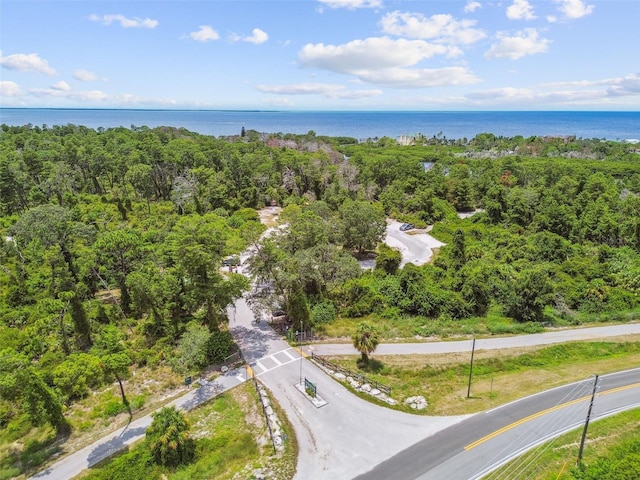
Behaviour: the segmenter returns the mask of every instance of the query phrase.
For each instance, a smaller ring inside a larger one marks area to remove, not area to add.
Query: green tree
[[[70,355],[53,370],[53,382],[56,387],[64,397],[66,401],[75,400],[86,397],[89,393],[90,389],[96,388],[103,383],[103,372],[100,359],[96,356],[88,353],[78,352]]]
[[[347,200],[340,208],[340,220],[344,247],[348,249],[355,249],[361,253],[367,250],[373,250],[384,236],[386,229],[386,217],[383,210],[377,205],[364,201],[353,201]]]
[[[235,299],[239,298],[243,290],[248,285],[246,281],[240,281],[239,276],[226,280],[219,270],[225,250],[225,243],[228,239],[228,228],[224,223],[223,219],[214,214],[206,214],[202,216],[186,216],[181,218],[173,228],[167,240],[171,261],[175,264],[178,278],[184,278],[184,290],[185,304],[193,314],[202,308],[205,320],[210,328],[215,328],[225,315],[226,307]]]
[[[195,322],[190,322],[187,327],[178,344],[175,357],[171,361],[176,371],[183,374],[186,374],[194,370],[198,370],[205,367],[207,363],[210,333],[207,327],[200,325]]]
[[[195,443],[189,434],[189,425],[183,413],[179,411],[174,407],[165,407],[153,414],[153,419],[151,424],[146,431],[146,436],[145,440],[151,451],[154,459],[157,464],[169,467],[176,467],[183,464],[187,464],[193,460],[195,456]]]
[[[386,274],[393,275],[398,271],[402,260],[402,254],[398,249],[390,247],[382,242],[378,247],[378,253],[375,260],[375,269],[384,271]]]
[[[145,199],[149,213],[151,213],[151,202],[154,192],[154,187],[152,179],[152,167],[149,165],[141,163],[137,163],[130,166],[126,174],[126,181],[132,186],[136,193],[136,194]]]
[[[451,246],[448,252],[450,268],[455,272],[461,269],[465,264],[467,260],[466,255],[466,249],[465,234],[461,229],[457,229],[454,233]]]
[[[379,343],[379,336],[377,328],[373,325],[367,322],[359,322],[356,327],[356,331],[352,337],[354,347],[361,353],[361,359],[363,363],[368,364],[369,360],[369,355],[375,351]]]
[[[324,301],[313,306],[311,310],[311,320],[313,325],[320,325],[327,324],[335,320],[337,313],[335,307],[332,302],[328,301]]]
[[[93,246],[97,259],[107,270],[115,280],[120,290],[120,304],[123,311],[127,315],[131,313],[130,301],[131,303],[130,294],[126,281],[127,275],[132,272],[135,266],[136,262],[140,260],[142,243],[140,236],[137,231],[127,230],[113,230],[100,235]]]
[[[55,292],[73,292],[74,296],[70,300],[70,312],[73,320],[77,347],[82,350],[90,349],[92,343],[90,327],[80,294],[86,287],[86,283],[82,281],[78,266],[78,260],[82,251],[82,243],[88,243],[92,237],[93,229],[75,220],[71,211],[67,208],[55,205],[41,205],[30,210],[20,217],[11,230],[18,249],[28,248],[39,255],[51,266],[52,277],[52,285],[51,290]],[[62,269],[57,265],[66,265],[66,272]]]
[[[12,349],[5,349],[0,352],[0,398],[12,402],[28,414],[30,420],[33,425],[38,425],[46,421],[55,428],[59,434],[69,433],[70,426],[63,414],[63,407],[59,397],[55,393],[44,381],[25,356],[18,353]]]
[[[543,308],[550,303],[553,297],[553,288],[547,272],[541,268],[532,268],[521,271],[512,282],[511,287],[511,291],[505,303],[506,311],[505,313],[520,322],[541,321],[543,317]]]
[[[227,330],[214,330],[210,335],[207,341],[207,358],[209,362],[218,363],[222,362],[231,354],[235,344],[232,334]]]
[[[100,358],[104,372],[107,377],[111,377],[110,382],[114,376],[117,382],[118,382],[123,404],[127,409],[131,420],[132,415],[131,406],[126,396],[124,387],[123,380],[129,377],[129,367],[131,364],[131,359],[127,352],[122,340],[122,336],[119,330],[113,325],[106,325],[101,332],[93,347],[94,353]]]

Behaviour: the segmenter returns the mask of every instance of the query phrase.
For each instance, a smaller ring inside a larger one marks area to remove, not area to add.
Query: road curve
[[[584,424],[594,382],[592,378],[534,395],[473,416],[455,425],[417,443],[360,476],[355,480],[385,480],[391,478],[395,480],[438,480],[444,478],[448,480],[476,480],[537,445]],[[640,368],[600,377],[592,413],[593,420],[625,410],[640,407]]]

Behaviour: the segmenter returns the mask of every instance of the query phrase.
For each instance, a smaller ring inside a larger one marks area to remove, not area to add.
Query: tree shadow
[[[144,435],[147,427],[136,427],[134,428],[126,428],[118,435],[104,442],[97,444],[89,454],[87,458],[87,462],[89,467],[93,466],[97,463],[111,456],[127,446],[127,442],[138,438]]]
[[[369,358],[368,362],[364,362],[360,357],[356,362],[357,368],[367,373],[379,373],[385,367],[384,363],[376,359]]]

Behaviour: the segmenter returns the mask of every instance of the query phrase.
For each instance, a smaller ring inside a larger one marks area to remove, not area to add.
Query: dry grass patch
[[[543,346],[502,350],[479,350],[475,352],[470,398],[467,398],[469,375],[470,353],[415,355],[375,355],[368,368],[360,369],[355,356],[337,356],[330,359],[353,371],[361,371],[369,377],[392,388],[392,397],[401,402],[410,396],[423,395],[430,405],[422,413],[432,415],[456,415],[479,412],[542,391],[572,382],[583,380],[591,375],[609,373],[626,369],[631,366],[640,364],[640,335],[634,335],[605,342],[577,342],[565,345]]]

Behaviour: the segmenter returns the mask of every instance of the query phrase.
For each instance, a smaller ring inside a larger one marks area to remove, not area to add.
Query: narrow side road
[[[546,345],[576,341],[606,339],[604,338],[636,334],[640,334],[640,323],[596,327],[578,328],[552,331],[536,334],[477,339],[475,349],[480,350],[505,349],[523,347]],[[434,342],[379,344],[375,351],[375,355],[387,355],[432,354],[470,352],[472,347],[472,339],[459,341],[440,341]],[[349,343],[317,344],[304,347],[305,352],[310,355],[312,352],[318,355],[356,355],[360,353]]]

